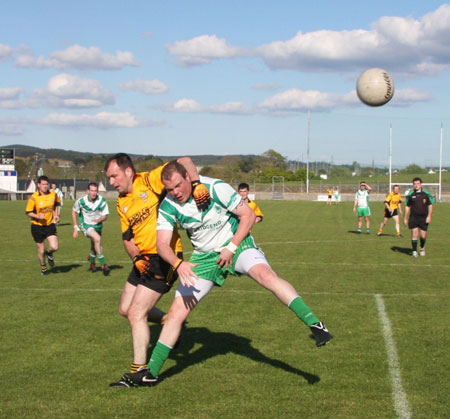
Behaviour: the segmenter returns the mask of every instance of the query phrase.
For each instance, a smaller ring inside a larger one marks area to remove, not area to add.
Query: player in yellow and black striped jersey
[[[382,235],[383,229],[390,218],[394,219],[395,222],[396,234],[397,237],[403,237],[400,231],[400,223],[399,214],[403,215],[401,203],[403,198],[399,192],[399,186],[395,184],[392,188],[392,193],[388,194],[384,202],[385,207],[384,212],[384,218],[381,224],[377,235],[380,236]]]
[[[26,214],[31,220],[31,234],[37,246],[37,251],[38,257],[41,267],[41,274],[45,275],[49,272],[47,268],[45,258],[48,260],[50,267],[54,266],[54,260],[53,253],[58,250],[58,241],[55,223],[59,221],[59,216],[57,209],[60,204],[60,200],[53,190],[49,190],[49,179],[45,176],[40,176],[37,180],[37,186],[38,190],[28,199],[26,207]],[[48,243],[48,249],[45,251],[45,239]]]
[[[150,339],[147,321],[152,321],[161,323],[165,321],[165,314],[155,307],[161,296],[169,291],[176,278],[176,269],[160,258],[157,253],[156,242],[156,227],[158,207],[165,195],[164,186],[161,181],[161,173],[163,165],[149,172],[136,173],[132,160],[126,153],[120,153],[111,157],[105,164],[105,171],[110,183],[119,193],[117,201],[117,210],[119,215],[123,242],[125,249],[133,262],[133,268],[124,287],[119,306],[119,313],[128,319],[131,326],[134,356],[131,373],[146,365],[147,357],[147,351]],[[197,196],[193,193],[194,199],[198,204],[197,197],[201,196],[201,204],[209,205],[209,195],[206,187],[198,182],[198,173],[190,157],[184,157],[177,160],[185,166],[194,179]],[[182,250],[181,241],[177,232],[172,241],[172,248],[182,259]],[[110,386],[125,386],[122,380]]]
[[[255,223],[263,222],[262,221],[264,216],[262,212],[256,202],[249,199],[248,196],[250,190],[249,189],[249,185],[246,183],[240,183],[238,187],[238,192],[244,202],[245,202],[252,208],[255,213],[256,217],[256,219]]]

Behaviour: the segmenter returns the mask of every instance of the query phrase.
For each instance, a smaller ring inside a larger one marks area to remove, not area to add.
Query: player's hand
[[[219,257],[216,262],[219,266],[221,269],[224,265],[226,269],[227,269],[233,265],[233,258],[234,254],[229,250],[227,248],[223,248],[220,253]]]
[[[194,278],[198,279],[198,277],[192,269],[199,265],[184,261],[177,267],[176,271],[181,282],[183,286],[190,287],[191,285],[195,285],[195,283]]]
[[[151,266],[150,262],[151,260],[149,255],[141,254],[137,255],[133,257],[133,262],[135,267],[139,272],[142,275],[147,274],[150,270],[150,266]]]
[[[404,225],[407,226],[408,226],[408,222],[407,218],[404,218]]]
[[[425,221],[427,225],[428,224],[431,222],[431,217],[429,216],[428,215]]]
[[[77,238],[79,229],[78,226],[74,226],[73,231],[73,238]]]
[[[58,223],[60,222],[60,216],[59,215],[55,215],[54,218],[55,222]]]
[[[354,212],[356,212],[356,208],[354,206],[353,211]]]
[[[41,220],[45,218],[45,217],[44,213],[39,213],[38,215],[37,213],[36,219],[37,219]]]
[[[211,198],[208,190],[207,187],[198,180],[192,182],[192,195],[196,203],[197,207],[200,211],[202,211],[206,210],[209,206]]]

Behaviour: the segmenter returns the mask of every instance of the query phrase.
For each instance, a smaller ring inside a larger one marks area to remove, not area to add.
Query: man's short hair
[[[399,187],[399,185],[395,184],[392,186],[392,188]]]
[[[174,160],[165,165],[161,173],[161,179],[164,180],[170,180],[172,176],[175,173],[179,173],[183,178],[187,178],[186,177],[187,172],[184,166],[177,161],[175,160]]]
[[[238,190],[245,189],[250,190],[249,185],[247,183],[243,182],[244,183],[240,183],[238,187]]]
[[[420,183],[422,183],[422,179],[419,177],[415,177],[412,182],[415,183],[413,182],[420,181]]]
[[[90,184],[89,182],[87,189],[89,190],[91,186],[93,186],[97,188],[98,190],[98,184],[95,182],[91,182]]]
[[[360,187],[361,185],[367,183],[365,181],[361,181],[360,183]]]
[[[110,164],[114,161],[116,161],[117,165],[121,168],[121,170],[125,171],[125,169],[130,168],[132,169],[133,173],[136,173],[136,170],[133,164],[131,157],[125,153],[117,153],[109,158],[106,162],[104,168],[105,172],[107,171]]]
[[[43,175],[41,177],[40,175],[37,179],[37,184],[42,183],[40,182],[45,181],[49,182],[49,178],[47,176]]]

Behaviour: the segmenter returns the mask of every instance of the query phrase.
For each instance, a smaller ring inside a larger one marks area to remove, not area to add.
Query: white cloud
[[[25,132],[24,131],[22,124],[12,121],[4,120],[0,120],[0,135],[5,136],[16,136],[21,135]]]
[[[76,127],[86,127],[103,129],[112,128],[133,128],[138,126],[141,124],[134,115],[128,112],[118,113],[101,112],[93,115],[87,114],[77,114],[55,113],[50,114],[44,118],[36,121],[38,124],[73,128]]]
[[[0,43],[0,60],[4,59],[8,59],[12,54],[13,52],[13,48],[11,47]]]
[[[173,44],[167,44],[166,47],[171,55],[178,57],[175,63],[181,66],[191,66],[211,63],[211,59],[224,58],[230,58],[244,54],[244,50],[241,48],[227,45],[226,40],[215,35],[202,35],[186,41],[177,41]]]
[[[191,113],[202,113],[225,114],[239,115],[248,114],[252,111],[242,102],[236,101],[232,101],[217,105],[202,105],[194,99],[183,98],[179,100],[173,104],[166,104],[162,109],[168,112]]]
[[[16,99],[20,96],[24,89],[19,87],[13,87],[9,88],[0,88],[0,101],[7,100]]]
[[[226,39],[220,39],[213,35],[204,35],[185,41],[179,41],[167,46],[169,53],[178,58],[177,64],[188,66],[206,64],[217,58],[231,58],[239,56],[260,57],[271,69],[290,69],[300,71],[358,71],[373,66],[382,67],[395,71],[417,75],[431,75],[450,68],[450,4],[444,4],[434,11],[424,15],[420,20],[409,17],[383,17],[373,23],[372,28],[339,31],[321,30],[305,33],[300,31],[291,39],[284,41],[276,41],[251,49],[228,45]]]
[[[343,106],[351,106],[357,104],[358,100],[354,91],[345,94],[321,92],[316,90],[312,90],[304,91],[296,88],[292,88],[268,98],[257,105],[259,109],[274,113],[285,112],[305,111],[309,110],[324,111]]]
[[[46,88],[34,89],[27,97],[23,98],[19,97],[23,91],[22,87],[0,89],[0,108],[10,108],[8,109],[47,107],[56,108],[78,108],[99,107],[107,105],[111,105],[115,103],[115,98],[113,94],[102,86],[99,81],[65,73],[50,77]]]
[[[408,106],[414,103],[419,102],[426,102],[432,100],[432,95],[428,92],[411,88],[407,88],[403,89],[396,89],[394,96],[392,100],[392,105],[399,106]]]
[[[44,69],[48,68],[61,69],[96,70],[118,70],[126,66],[139,66],[139,64],[135,59],[132,52],[126,51],[116,51],[115,56],[104,52],[99,47],[85,47],[78,45],[73,45],[62,51],[55,51],[47,58],[40,56],[36,58],[31,51],[24,50],[19,54],[15,60],[15,65],[19,67]]]
[[[280,87],[276,85],[271,83],[257,83],[252,86],[252,89],[256,90],[267,91],[273,91],[278,89]]]
[[[119,88],[123,90],[130,90],[140,92],[147,95],[162,94],[167,92],[169,88],[166,84],[157,79],[151,80],[145,80],[137,79],[139,80],[123,82],[119,84]]]

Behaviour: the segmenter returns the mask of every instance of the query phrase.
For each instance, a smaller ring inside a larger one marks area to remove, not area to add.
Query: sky
[[[0,19],[0,146],[19,144],[100,153],[126,152],[161,156],[211,154],[261,154],[271,148],[291,160],[306,161],[309,138],[309,160],[345,164],[353,161],[387,167],[389,160],[389,141],[392,136],[392,159],[394,167],[415,163],[424,166],[439,166],[441,132],[443,140],[443,165],[450,165],[450,4],[431,0],[405,0],[369,2],[324,0],[315,2],[292,0],[223,1],[191,0],[75,1],[77,2],[17,0],[3,3]],[[362,104],[356,96],[355,85],[360,74],[371,66],[388,70],[395,81],[394,98],[386,105],[375,108]]]

